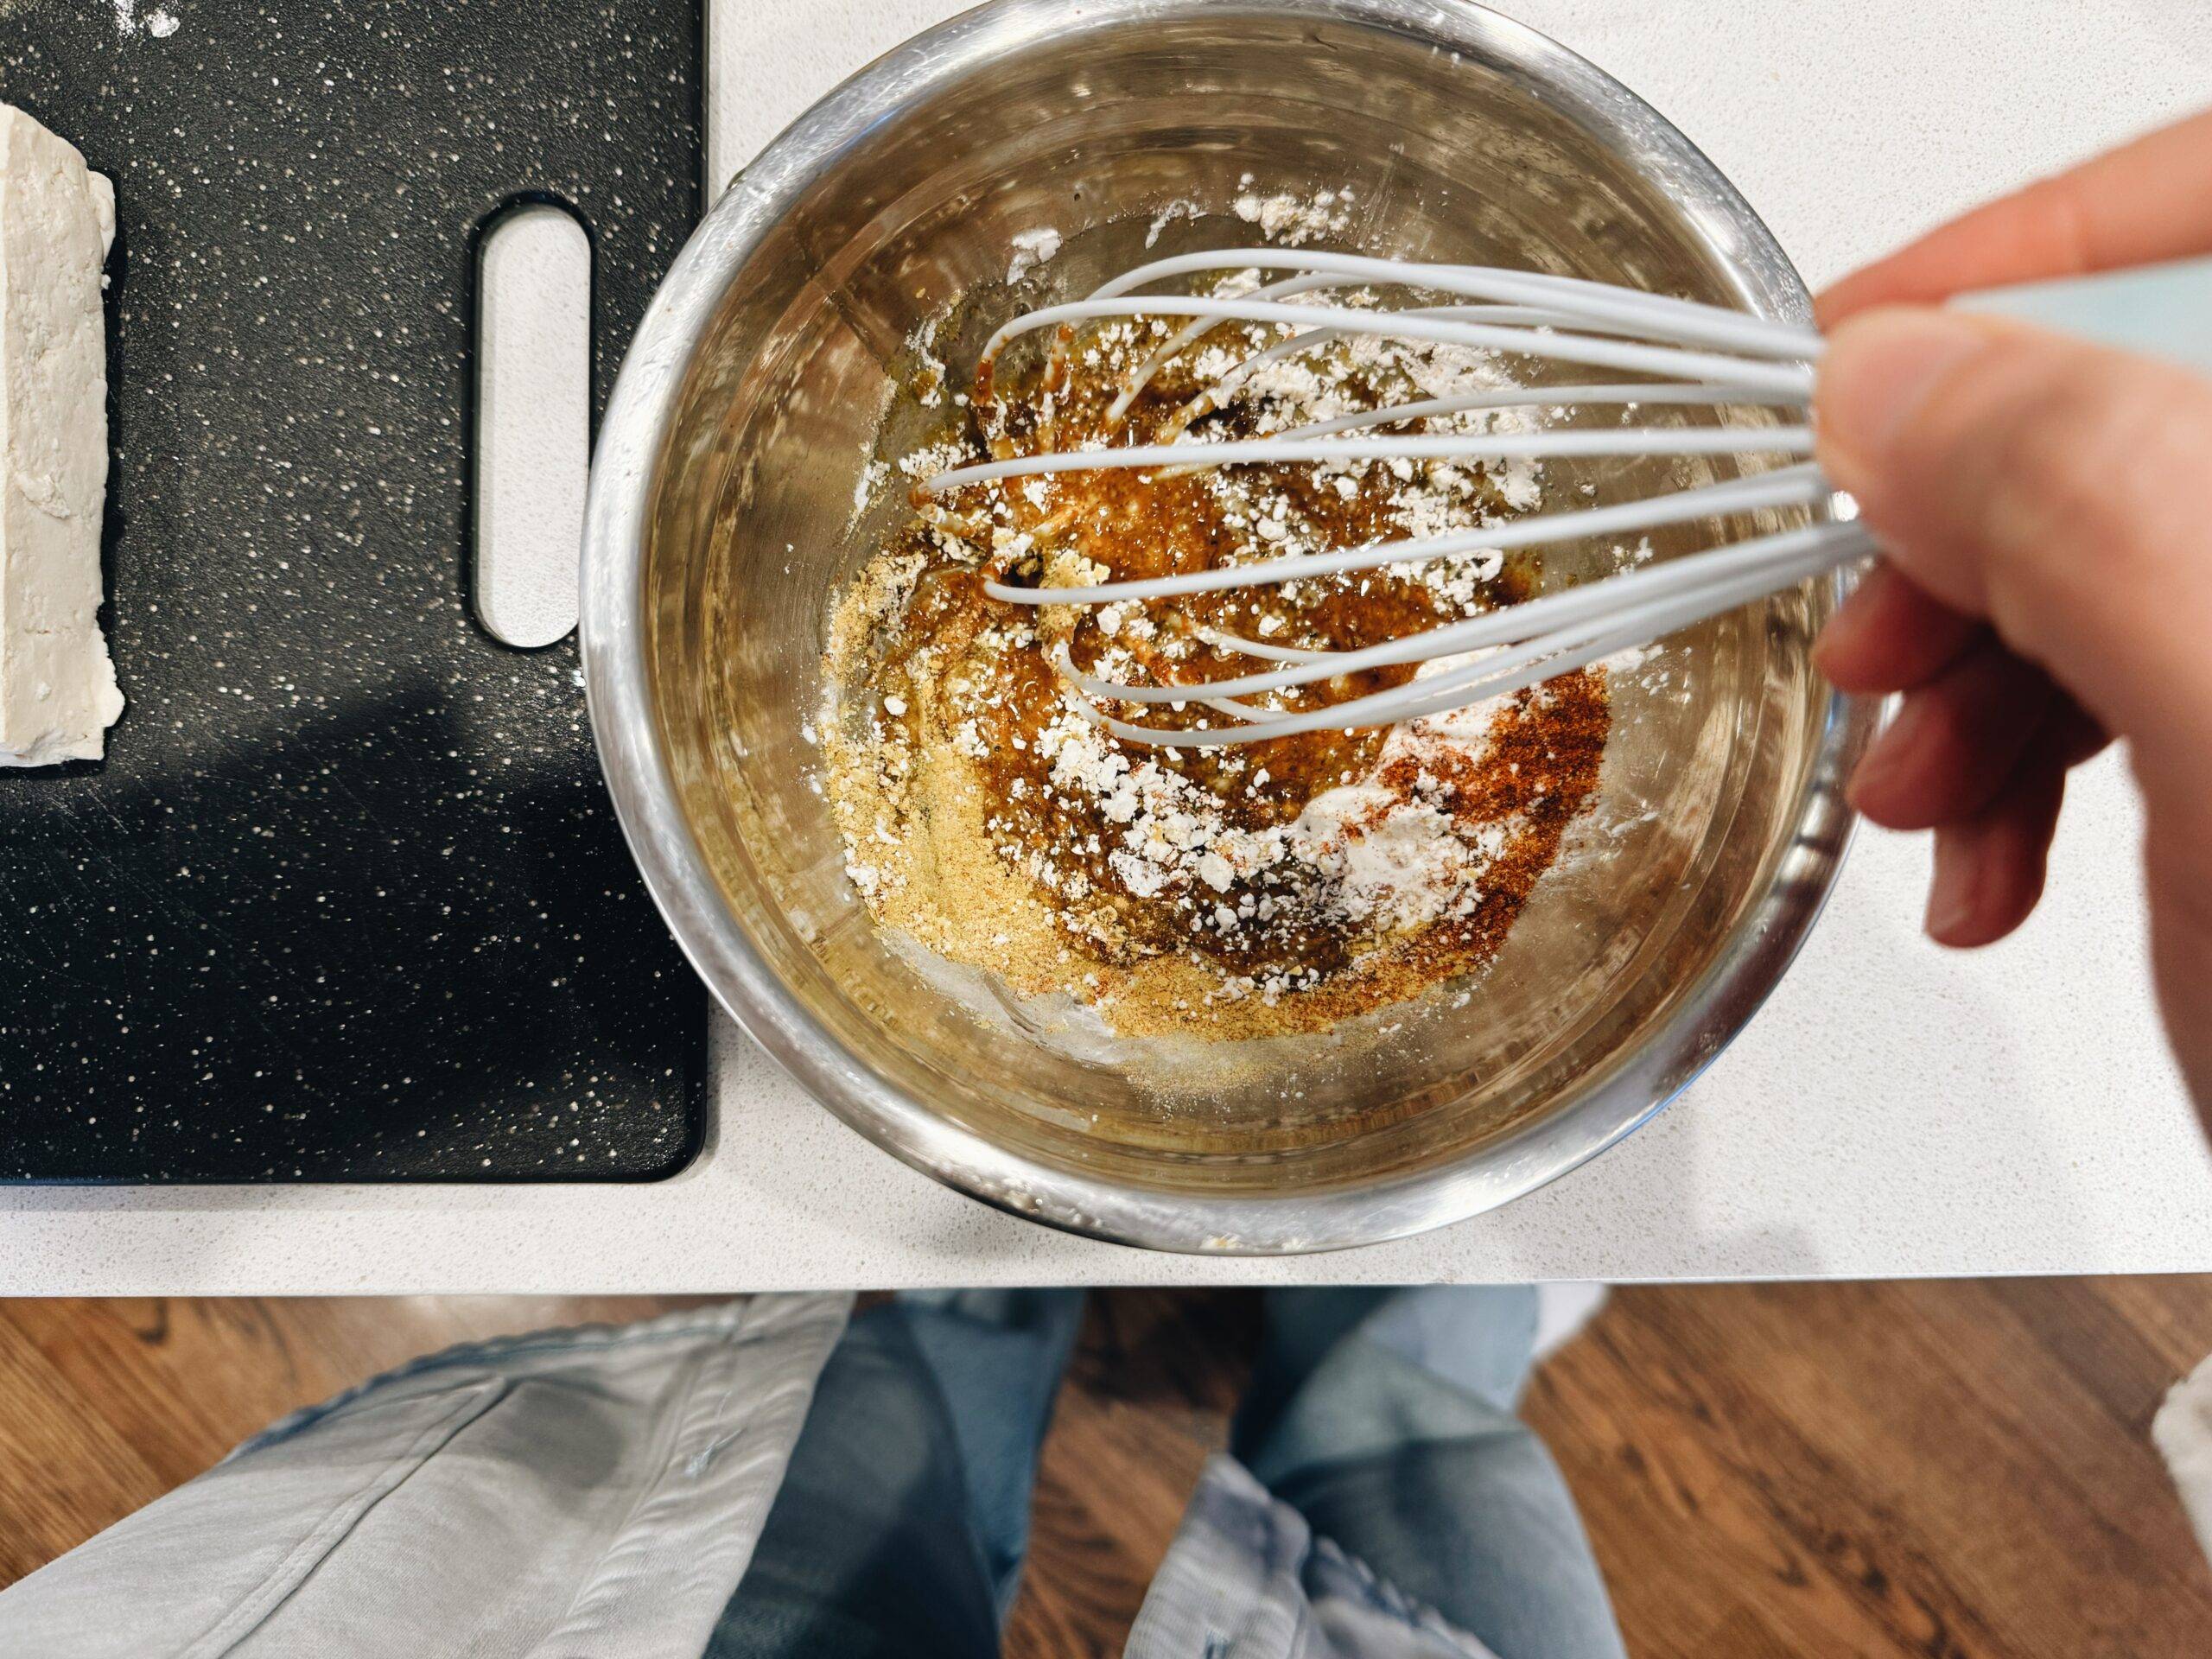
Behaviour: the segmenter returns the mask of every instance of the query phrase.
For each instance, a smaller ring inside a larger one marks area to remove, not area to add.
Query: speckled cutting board
[[[56,1180],[643,1179],[679,1169],[700,1141],[706,1007],[626,857],[592,756],[574,640],[533,652],[499,645],[475,621],[466,592],[475,236],[505,202],[541,193],[576,207],[594,238],[596,393],[602,402],[636,320],[699,211],[702,20],[696,0],[17,0],[0,4],[0,93],[72,140],[117,184],[119,221],[108,309],[113,458],[106,535],[109,636],[128,708],[102,762],[0,775],[0,1178]]]

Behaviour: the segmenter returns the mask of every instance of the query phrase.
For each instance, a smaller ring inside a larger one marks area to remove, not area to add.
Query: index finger
[[[1961,291],[2153,263],[2212,251],[2212,110],[2207,110],[1967,213],[1835,284],[1817,301],[1817,316],[1824,328],[1875,304],[1935,302]]]

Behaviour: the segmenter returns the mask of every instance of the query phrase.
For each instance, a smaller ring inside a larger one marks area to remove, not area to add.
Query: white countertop
[[[713,1033],[720,1119],[709,1151],[683,1177],[653,1186],[11,1189],[0,1192],[0,1294],[659,1291],[1006,1282],[1212,1282],[1869,1276],[2212,1269],[2212,1166],[2162,1043],[2149,998],[2134,795],[2122,762],[2109,757],[2082,774],[2069,802],[2044,906],[2018,937],[1988,952],[1948,955],[1916,931],[1929,860],[1922,842],[1863,831],[1825,918],[1767,1007],[1701,1080],[1651,1125],[1584,1169],[1501,1211],[1426,1237],[1331,1256],[1259,1262],[1159,1256],[1062,1236],[974,1204],[877,1152],[810,1101],[723,1019]],[[2212,86],[2212,13],[2196,0],[2018,0],[1967,9],[1910,0],[1511,0],[1502,8],[1596,60],[1665,111],[1731,175],[1816,286],[1948,212],[2193,106]],[[714,0],[712,168],[726,175],[835,79],[955,6],[933,0]]]

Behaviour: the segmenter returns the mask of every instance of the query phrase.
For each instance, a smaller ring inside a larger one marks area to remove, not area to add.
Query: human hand
[[[2166,1027],[2201,1111],[2212,1125],[2212,380],[2018,325],[1932,308],[1931,302],[1963,290],[2212,253],[2212,111],[1974,212],[1835,286],[1818,305],[1830,339],[1815,397],[1818,456],[1832,481],[1852,494],[1889,553],[1823,632],[1815,660],[1834,684],[1856,693],[1904,693],[1897,716],[1869,750],[1848,788],[1853,804],[1877,823],[1936,836],[1926,928],[1939,943],[1967,947],[1998,940],[2022,923],[2039,898],[2067,772],[2115,738],[2126,741],[2148,813],[2145,849],[2155,977]]]

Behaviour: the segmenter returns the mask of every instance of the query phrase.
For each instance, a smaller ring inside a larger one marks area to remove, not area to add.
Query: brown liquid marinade
[[[1173,750],[1122,742],[1076,721],[1048,652],[1064,646],[1078,669],[1128,682],[1195,686],[1252,671],[1255,663],[1198,637],[1210,628],[1309,649],[1354,650],[1520,597],[1521,572],[1461,567],[1455,581],[1405,568],[1101,609],[1001,604],[983,593],[986,577],[1048,588],[1175,573],[1406,536],[1409,491],[1447,503],[1455,525],[1510,513],[1497,480],[1477,470],[1376,465],[1086,472],[975,486],[917,509],[835,602],[828,650],[823,775],[852,874],[874,919],[949,959],[991,970],[1021,996],[1068,994],[1121,1032],[1233,1039],[1319,1030],[1478,972],[1490,962],[1595,787],[1610,721],[1603,672],[1574,672],[1438,728],[1313,733],[1224,748]],[[1311,416],[1297,393],[1376,405],[1433,391],[1435,347],[1343,348],[1325,360],[1324,378],[1258,389],[1191,419],[1192,396],[1278,332],[1225,327],[1177,356],[1114,424],[1107,406],[1168,330],[1142,319],[1067,335],[997,386],[981,375],[947,439],[902,464],[917,479],[966,459],[1173,439],[1243,437]],[[1405,682],[1412,670],[1390,667],[1277,694],[1270,707],[1312,709]],[[1197,703],[1109,706],[1123,718],[1177,726],[1226,720]],[[1387,853],[1412,848],[1402,882]]]

